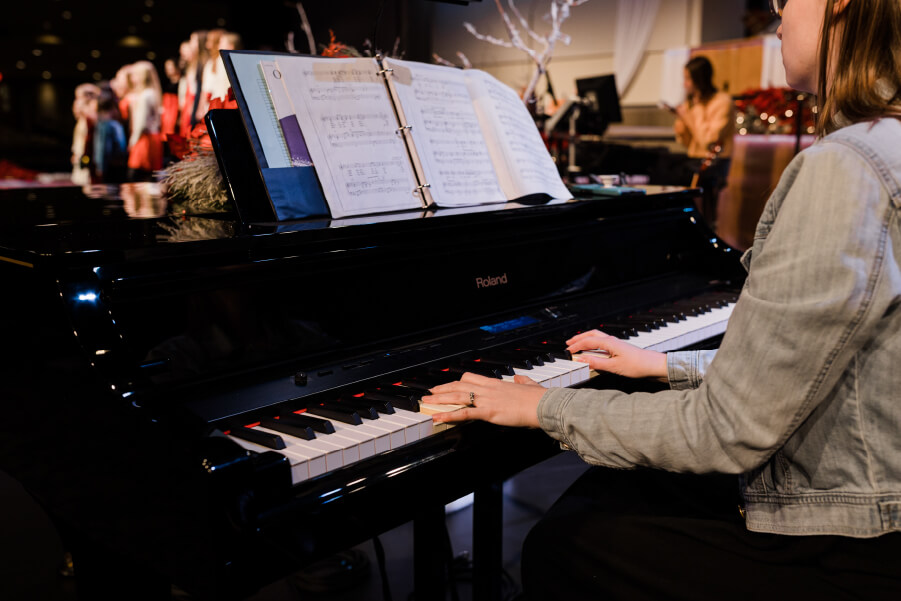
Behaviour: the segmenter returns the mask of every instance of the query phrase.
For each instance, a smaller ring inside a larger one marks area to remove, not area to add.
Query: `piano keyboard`
[[[696,316],[686,316],[684,320],[673,323],[649,332],[639,332],[637,336],[626,338],[628,342],[641,348],[663,352],[684,348],[704,340],[724,333],[729,318],[735,305],[733,301],[722,306],[713,308],[709,311]]]
[[[346,394],[332,402],[325,402],[256,423],[236,426],[225,433],[248,451],[261,452],[276,450],[290,459],[293,484],[297,484],[387,451],[411,444],[451,427],[445,424],[433,425],[431,416],[438,412],[456,410],[458,406],[441,406],[422,403],[420,399],[432,386],[458,378],[467,371],[511,381],[515,375],[524,375],[547,387],[570,387],[589,380],[592,374],[587,364],[571,360],[564,343],[544,341],[530,345],[523,344],[509,349],[484,351],[481,358],[400,378],[397,382],[383,383],[354,394]],[[679,349],[723,333],[734,306],[734,297],[708,295],[693,300],[692,305],[669,305],[665,309],[625,317],[618,321],[596,326],[641,348],[663,351]]]

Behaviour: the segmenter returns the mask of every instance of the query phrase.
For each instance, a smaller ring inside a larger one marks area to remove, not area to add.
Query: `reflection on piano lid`
[[[577,332],[600,327],[644,347],[666,350],[702,343],[722,332],[743,277],[737,254],[717,240],[698,217],[692,191],[674,189],[632,198],[603,198],[534,206],[514,205],[346,223],[319,219],[289,224],[240,223],[230,215],[129,217],[119,200],[86,199],[90,215],[54,220],[45,209],[62,210],[65,199],[13,200],[15,219],[0,223],[0,334],[9,344],[0,345],[0,393],[6,419],[0,422],[0,467],[24,483],[83,552],[81,565],[114,563],[137,582],[172,582],[200,598],[237,598],[320,557],[412,519],[420,523],[441,522],[444,504],[475,490],[483,491],[559,450],[544,433],[472,423],[435,429],[420,398],[431,387],[470,371],[507,379],[523,373],[547,386],[632,385],[593,374],[566,354],[564,341]],[[489,561],[480,573],[501,573]],[[418,549],[416,558],[432,557],[427,549]]]

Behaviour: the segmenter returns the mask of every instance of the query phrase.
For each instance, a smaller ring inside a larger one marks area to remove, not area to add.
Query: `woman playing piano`
[[[568,340],[572,352],[600,348],[610,356],[582,356],[594,369],[669,381],[670,391],[627,394],[612,390],[543,389],[522,379],[510,384],[469,374],[460,381],[436,387],[427,402],[472,405],[434,418],[438,421],[481,419],[501,424],[541,428],[594,467],[565,493],[526,539],[522,562],[525,592],[529,599],[768,599],[901,599],[901,324],[901,0],[771,0],[772,7],[783,19],[779,32],[787,78],[792,87],[818,94],[819,140],[790,163],[761,216],[752,249],[742,258],[749,274],[718,351],[659,353],[642,350],[593,330]]]

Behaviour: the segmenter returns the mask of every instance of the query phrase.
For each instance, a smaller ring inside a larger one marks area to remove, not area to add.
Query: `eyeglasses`
[[[784,8],[788,1],[789,0],[771,0],[769,1],[771,12],[777,17],[781,18]]]

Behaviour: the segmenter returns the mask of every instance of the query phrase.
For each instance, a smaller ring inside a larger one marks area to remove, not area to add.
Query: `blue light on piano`
[[[484,326],[482,326],[478,329],[494,334],[505,332],[522,326],[531,325],[539,322],[539,320],[533,317],[527,316],[523,316],[521,317],[498,323]]]
[[[98,300],[99,296],[96,292],[88,292],[84,293],[81,293],[76,296],[76,300],[80,302],[87,302],[94,303]]]
[[[689,213],[694,211],[696,209],[690,208],[685,208],[684,207],[683,212]]]
[[[322,503],[325,504],[339,499],[344,495],[333,496],[331,495],[336,495],[341,492],[341,488],[335,489],[327,492],[320,495],[320,499],[323,499],[327,497],[332,496],[332,498],[326,500]]]

